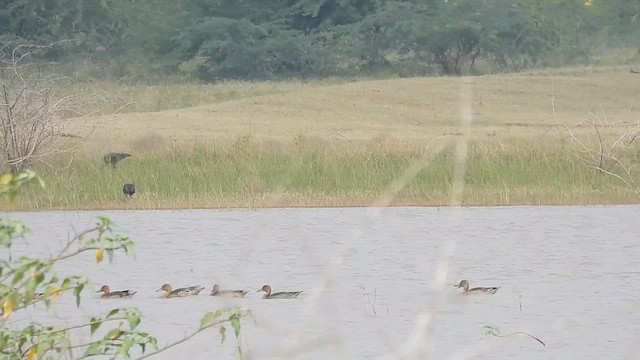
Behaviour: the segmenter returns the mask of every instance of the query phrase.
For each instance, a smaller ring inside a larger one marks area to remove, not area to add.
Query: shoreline
[[[1,211],[162,210],[218,209],[323,208],[376,207],[381,204],[396,207],[451,207],[455,162],[451,145],[433,153],[420,153],[413,150],[385,151],[373,148],[371,152],[346,149],[338,150],[316,145],[293,153],[251,146],[243,152],[217,152],[213,150],[182,150],[164,154],[149,155],[130,160],[114,169],[99,165],[89,157],[76,158],[74,165],[61,172],[45,168],[35,170],[45,182],[45,189],[34,186],[24,187],[14,202],[0,205]],[[640,182],[640,173],[630,173],[628,179],[598,174],[593,166],[574,156],[574,151],[558,146],[524,144],[504,142],[499,145],[482,142],[470,142],[465,166],[463,191],[456,196],[456,204],[463,207],[534,206],[576,206],[640,204],[640,191],[632,186]],[[134,183],[137,189],[133,198],[124,197],[122,187],[125,183]],[[422,168],[398,184],[404,174],[417,164]],[[632,155],[622,158],[631,169],[636,160]],[[614,168],[616,172],[625,175],[623,168]]]
[[[98,206],[74,207],[36,208],[25,207],[10,209],[4,207],[0,207],[0,211],[6,214],[15,213],[67,212],[123,211],[175,211],[198,210],[237,211],[252,211],[282,209],[334,209],[341,208],[345,209],[356,208],[439,208],[447,209],[462,208],[510,208],[533,207],[604,207],[627,206],[635,206],[640,205],[640,200],[635,200],[631,199],[627,202],[566,202],[562,203],[556,202],[543,203],[523,202],[506,204],[492,203],[465,203],[460,205],[456,205],[413,202],[395,203],[387,205],[377,205],[374,203],[364,204],[356,204],[352,203],[338,204],[279,205],[249,206],[218,206],[206,207],[196,206],[192,207],[184,206],[179,206],[171,207],[167,206],[151,207],[138,206],[120,207],[102,207]]]

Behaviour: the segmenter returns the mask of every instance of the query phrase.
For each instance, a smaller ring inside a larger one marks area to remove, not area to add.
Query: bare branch
[[[49,75],[43,74],[32,64],[23,63],[29,56],[49,47],[39,45],[21,44],[13,46],[10,58],[1,61],[8,66],[0,68],[0,80],[2,84],[0,106],[0,133],[3,157],[2,162],[14,171],[18,171],[35,161],[54,154],[69,152],[79,145],[76,141],[62,140],[62,134],[68,134],[68,130],[64,133],[67,115],[72,114],[82,116],[83,114],[75,108],[73,100],[82,95],[65,95],[61,93],[63,88],[60,82],[69,78],[58,75]]]
[[[587,166],[595,169],[598,174],[603,174],[616,179],[625,185],[625,187],[640,198],[640,187],[636,182],[636,178],[632,171],[636,165],[633,160],[626,157],[628,151],[640,136],[640,126],[636,126],[626,130],[620,135],[608,140],[604,135],[600,129],[603,125],[598,124],[595,120],[585,120],[586,123],[590,124],[597,136],[597,144],[592,145],[584,142],[577,138],[571,128],[564,124],[558,124],[557,126],[564,128],[572,141],[577,145],[577,154],[573,154]],[[606,120],[606,116],[603,115],[608,126],[614,126]]]
[[[228,318],[227,319],[217,320],[211,323],[200,328],[189,335],[181,339],[162,348],[137,358],[136,360],[140,360],[148,358],[156,355],[167,350],[183,343],[189,340],[197,335],[202,332],[210,328],[215,327],[230,321],[232,319]]]

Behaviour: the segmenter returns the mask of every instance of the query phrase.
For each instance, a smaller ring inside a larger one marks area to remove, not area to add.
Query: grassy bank
[[[413,165],[419,164],[423,168],[395,196],[392,205],[447,205],[451,200],[455,137],[451,137],[428,149],[423,145],[398,142],[392,139],[382,139],[362,145],[342,145],[306,139],[287,147],[256,143],[246,138],[229,147],[184,149],[172,148],[127,159],[114,169],[106,166],[97,158],[77,157],[69,168],[55,171],[47,167],[37,169],[47,183],[47,189],[27,189],[15,205],[15,209],[98,209],[121,208],[127,209],[312,206],[357,206],[370,205],[382,196],[392,183]],[[598,174],[576,157],[572,147],[514,140],[510,142],[496,141],[475,141],[470,144],[466,161],[465,186],[462,201],[463,205],[578,204],[601,204],[638,203],[638,197],[614,177]],[[125,182],[135,182],[138,192],[133,199],[125,199],[120,189]],[[65,159],[59,159],[56,165],[62,166]],[[636,173],[635,180],[640,182],[640,173]]]
[[[196,84],[168,84],[164,86],[89,84],[93,93],[105,95],[83,105],[85,112],[96,115],[66,119],[65,130],[83,129],[82,137],[65,137],[62,141],[74,146],[73,158],[57,155],[35,168],[49,185],[45,191],[28,190],[15,206],[20,209],[188,208],[298,206],[368,206],[416,163],[423,169],[394,196],[393,205],[441,205],[450,204],[455,144],[462,139],[469,139],[471,145],[464,159],[466,169],[463,205],[562,204],[611,204],[640,202],[636,185],[630,186],[611,175],[595,174],[596,154],[600,150],[621,157],[624,166],[634,170],[629,176],[611,159],[606,159],[606,168],[639,185],[640,142],[632,136],[640,134],[640,106],[637,94],[639,75],[630,74],[628,67],[558,69],[505,75],[347,81]],[[101,157],[108,152],[126,152],[133,155],[114,169],[105,167]],[[124,182],[134,182],[139,190],[134,199],[124,199],[121,190]]]

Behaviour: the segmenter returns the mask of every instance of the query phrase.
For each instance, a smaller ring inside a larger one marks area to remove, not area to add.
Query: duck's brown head
[[[462,288],[466,291],[468,291],[469,287],[469,282],[466,280],[462,280],[458,285],[454,285],[454,287],[458,288]]]
[[[262,291],[266,292],[267,296],[268,295],[271,293],[271,289],[270,285],[264,285],[261,289],[257,290],[257,292],[261,292]]]
[[[172,288],[170,284],[165,284],[167,283],[163,284],[161,288],[156,291],[164,291],[170,293],[172,290]]]
[[[105,285],[104,285],[96,292],[99,293],[101,292],[106,294],[110,293],[110,289],[109,286]]]

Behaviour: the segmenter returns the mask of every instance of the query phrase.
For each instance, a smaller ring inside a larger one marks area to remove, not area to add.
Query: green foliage
[[[231,327],[234,331],[234,336],[237,343],[237,351],[242,359],[242,349],[240,345],[241,327],[240,318],[247,316],[251,316],[251,312],[249,310],[239,307],[230,308],[220,309],[216,311],[205,314],[201,320],[200,327],[200,331],[213,326],[219,326],[219,333],[222,344],[226,339],[226,328],[223,324],[228,322]]]
[[[100,339],[89,344],[84,351],[83,357],[87,357],[97,355],[111,355],[115,356],[119,355],[126,359],[131,358],[129,354],[132,348],[139,347],[143,354],[149,346],[158,350],[157,340],[146,332],[142,332],[135,330],[140,323],[141,313],[136,309],[126,309],[113,309],[103,318],[91,318],[89,322],[90,330],[92,336],[106,321],[121,320],[126,320],[127,328],[123,321],[119,321],[117,327],[111,329]]]
[[[509,71],[538,66],[588,63],[613,48],[640,47],[640,5],[634,0],[593,0],[588,7],[583,0],[560,1],[556,0],[456,0],[302,0],[266,2],[256,0],[222,1],[199,0],[190,2],[116,0],[107,2],[98,0],[6,0],[0,8],[0,50],[9,41],[48,44],[45,60],[66,60],[76,73],[89,69],[97,73],[110,72],[113,76],[140,79],[183,72],[196,78],[209,81],[220,79],[255,79],[341,75],[352,75],[364,70],[371,71],[390,69],[401,70],[438,67],[446,74],[459,74],[472,71],[477,59],[491,65],[491,71]]]
[[[33,324],[21,329],[13,329],[7,321],[14,313],[41,301],[47,309],[65,292],[71,291],[76,301],[76,305],[80,305],[82,292],[89,283],[89,278],[82,276],[68,276],[60,279],[55,272],[54,265],[58,261],[76,256],[88,250],[103,249],[111,253],[117,250],[132,251],[133,243],[129,238],[121,236],[109,236],[113,224],[107,218],[100,218],[96,226],[75,236],[59,253],[47,259],[40,259],[24,256],[14,260],[10,258],[0,259],[0,302],[2,306],[2,319],[0,323],[4,326],[0,335],[0,352],[11,357],[33,351],[42,356],[47,353],[64,354],[72,347],[72,341],[67,337],[65,329]],[[156,347],[156,340],[145,333],[135,331],[141,319],[139,313],[136,309],[117,309],[112,311],[104,318],[92,318],[89,324],[83,324],[78,326],[89,326],[92,334],[105,322],[117,320],[126,320],[129,328],[124,330],[121,323],[101,339],[82,346],[87,346],[86,355],[97,353],[128,355],[130,349],[134,344],[143,347],[150,344]],[[18,222],[4,219],[0,232],[0,236],[3,240],[1,245],[7,248],[26,231],[26,227]]]
[[[36,182],[42,187],[44,187],[44,183],[42,179],[35,174],[32,170],[25,170],[19,173],[11,173],[0,176],[0,196],[4,195],[8,196],[10,202],[14,201],[18,191],[21,187],[27,184]],[[10,237],[14,235],[13,233],[8,233]],[[1,235],[0,238],[4,238]]]
[[[481,40],[492,32],[480,22],[486,14],[483,12],[489,8],[475,1],[462,1],[441,6],[437,12],[416,9],[403,25],[403,44],[407,49],[419,55],[425,54],[428,61],[432,61],[440,65],[444,73],[458,75],[462,74],[463,68],[470,68],[482,49]]]

